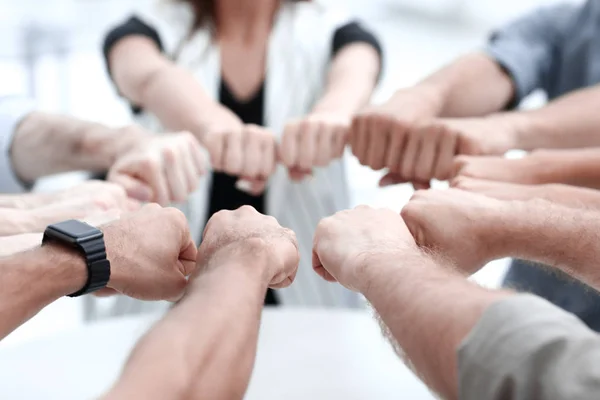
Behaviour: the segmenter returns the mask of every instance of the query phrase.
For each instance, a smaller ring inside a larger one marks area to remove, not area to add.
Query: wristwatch
[[[103,288],[108,284],[110,277],[110,263],[107,258],[103,234],[101,230],[77,220],[68,220],[55,224],[51,225],[46,228],[43,236],[42,245],[52,242],[56,242],[78,250],[84,257],[87,265],[88,275],[86,283],[82,289],[67,296],[76,297],[96,291]]]

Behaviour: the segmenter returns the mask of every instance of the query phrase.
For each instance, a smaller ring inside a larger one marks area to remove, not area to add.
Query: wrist
[[[524,138],[527,134],[529,125],[529,117],[523,113],[514,112],[510,113],[502,113],[492,114],[483,118],[492,126],[492,131],[496,136],[494,140],[495,145],[492,154],[503,154],[512,149],[523,149]]]
[[[88,276],[87,266],[84,257],[75,249],[56,242],[50,242],[43,245],[39,251],[44,253],[38,257],[46,266],[46,272],[44,275],[54,288],[54,294],[58,297],[66,296],[83,288],[86,283]]]
[[[270,266],[277,262],[269,248],[269,244],[264,240],[259,238],[249,238],[228,245],[221,248],[215,252],[207,263],[207,269],[217,269],[224,266],[242,269],[259,281],[268,285],[274,277]]]

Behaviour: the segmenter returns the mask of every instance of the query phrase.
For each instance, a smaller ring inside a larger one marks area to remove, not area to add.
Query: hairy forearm
[[[371,45],[359,43],[348,46],[341,50],[334,59],[329,70],[325,92],[315,106],[312,112],[331,112],[351,116],[362,107],[369,102],[375,87],[380,68],[380,59],[376,50]]]
[[[39,112],[35,112],[28,115],[19,125],[15,134],[11,148],[11,156],[16,175],[25,182],[32,182],[41,177],[57,173],[77,170],[100,171],[107,171],[118,156],[130,148],[136,139],[125,135],[119,135],[113,130],[100,124],[84,121],[66,116],[54,115]]]
[[[371,260],[367,275],[368,287],[364,290],[364,294],[376,310],[409,363],[429,386],[445,398],[452,399],[457,398],[457,365],[456,352],[460,343],[473,328],[488,306],[510,294],[506,292],[489,291],[467,281],[465,277],[456,272],[449,266],[425,254],[414,254],[407,257],[406,252],[400,252],[397,257],[387,257]]]
[[[562,206],[542,201],[528,201],[526,202],[514,202],[504,221],[498,221],[496,231],[499,235],[496,241],[499,251],[497,257],[510,256],[535,261],[558,268],[596,288],[600,289],[600,269],[596,263],[600,256],[600,235],[598,228],[600,221],[600,214],[596,211],[584,210]]]
[[[0,340],[36,314],[46,306],[61,297],[77,291],[84,285],[87,275],[87,270],[83,258],[74,252],[60,247],[48,246],[38,247],[34,249],[5,257],[0,260],[0,312]]]
[[[536,197],[544,199],[559,204],[571,207],[600,211],[600,190],[585,188],[562,184],[547,184],[533,187]]]
[[[511,79],[493,59],[481,53],[474,53],[462,57],[422,81],[418,86],[426,87],[437,99],[439,113],[435,116],[451,118],[483,116],[504,109],[514,96],[514,87]]]
[[[183,300],[139,342],[125,368],[121,378],[105,399],[128,399],[132,397],[150,399],[187,399],[192,398],[241,399],[245,393],[254,361],[261,310],[268,283],[260,276],[262,267],[248,258],[238,262],[226,262],[221,265],[210,265],[190,286]],[[155,360],[161,360],[159,365]],[[156,376],[162,377],[157,381]]]
[[[600,85],[573,92],[558,99],[539,109],[517,113],[523,122],[519,124],[517,143],[519,149],[530,150],[538,148],[574,148],[600,146],[600,136],[599,132],[600,122],[600,114],[598,110],[600,106]]]

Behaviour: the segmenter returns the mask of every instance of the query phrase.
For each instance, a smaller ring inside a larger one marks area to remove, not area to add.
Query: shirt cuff
[[[25,191],[31,187],[20,180],[16,175],[14,171],[11,156],[11,150],[13,138],[19,123],[30,113],[35,110],[35,106],[33,102],[17,97],[0,97],[0,192],[7,193],[20,193]]]
[[[566,312],[543,299],[529,294],[522,294],[509,297],[490,306],[485,312],[474,328],[460,346],[458,352],[459,399],[474,399],[496,399],[504,389],[512,393],[502,392],[510,399],[517,398],[510,394],[522,392],[525,385],[531,385],[537,371],[529,370],[531,360],[539,349],[564,335],[585,334],[589,333],[587,327],[573,315]]]

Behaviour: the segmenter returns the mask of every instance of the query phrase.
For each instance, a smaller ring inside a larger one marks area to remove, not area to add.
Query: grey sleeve
[[[459,383],[459,398],[463,400],[520,400],[533,399],[556,400],[583,400],[600,398],[600,337],[574,316],[537,297],[530,295],[516,295],[493,305],[487,310],[474,329],[460,346],[458,353]]]
[[[511,106],[516,105],[534,90],[547,88],[548,83],[556,79],[558,60],[557,50],[560,46],[563,39],[573,27],[576,27],[575,20],[582,10],[582,6],[575,4],[564,4],[551,7],[541,8],[530,14],[518,19],[494,32],[484,50],[504,68],[511,77],[516,88],[515,97]]]

